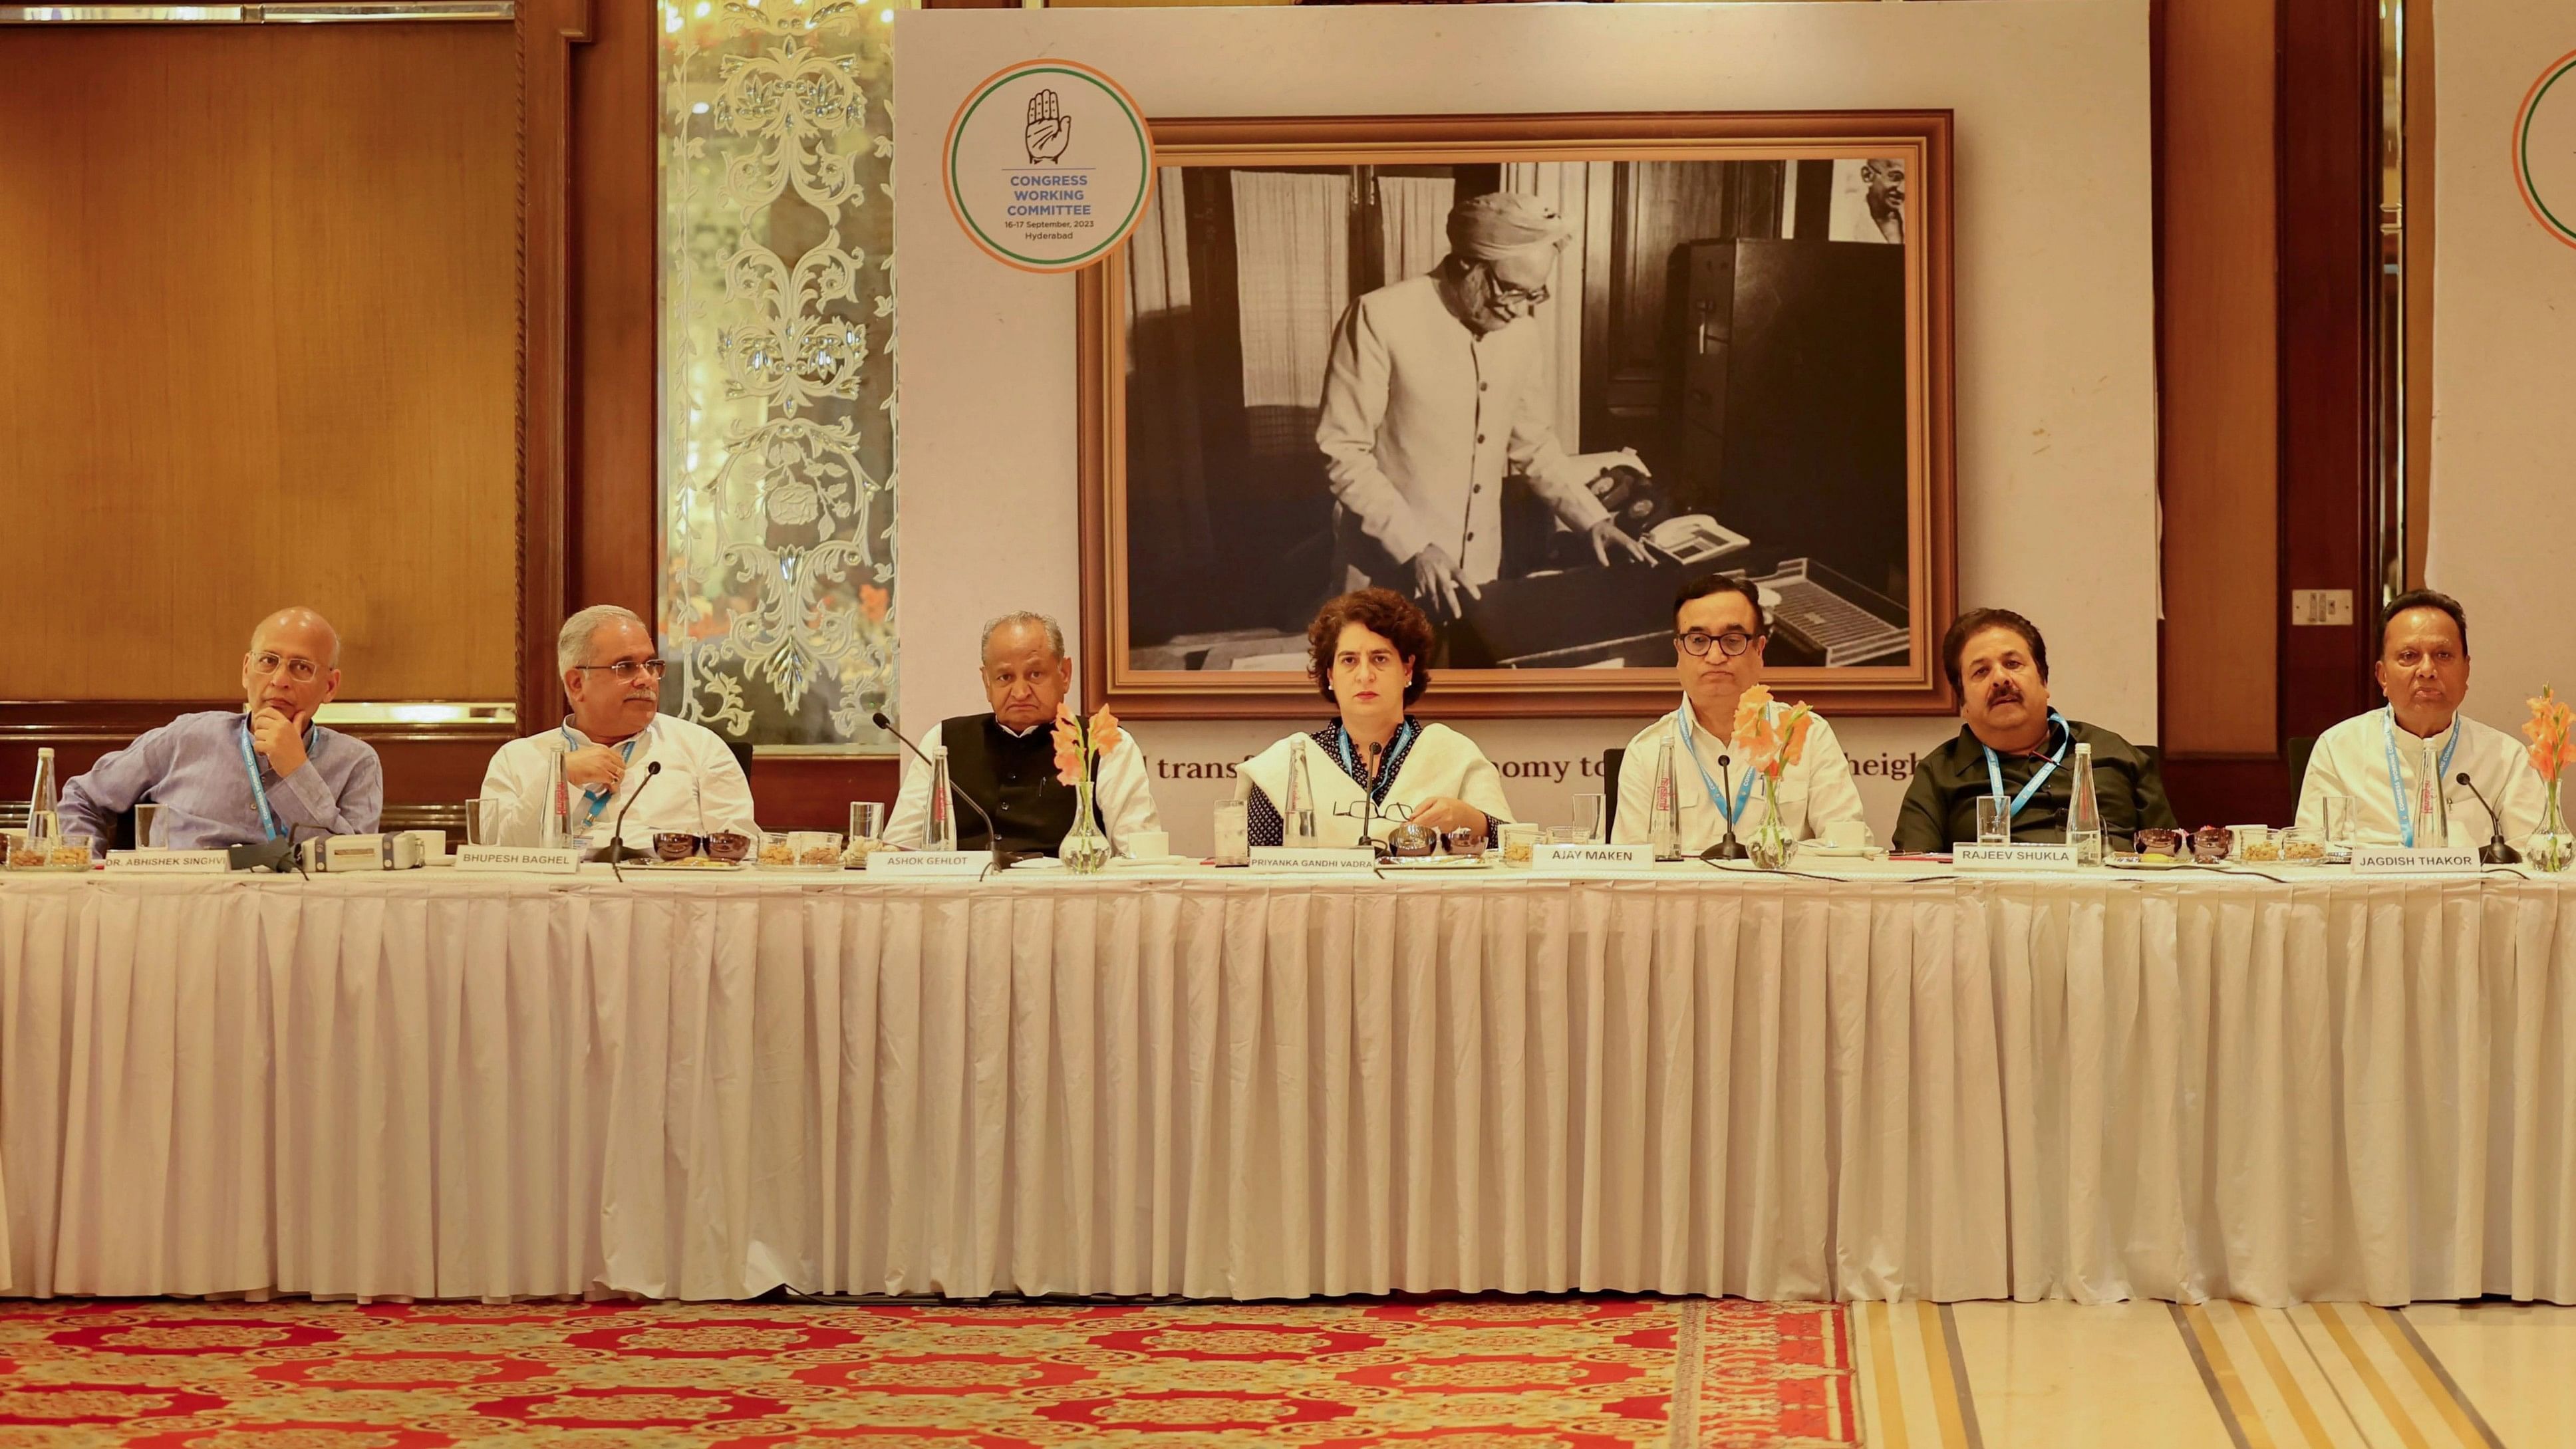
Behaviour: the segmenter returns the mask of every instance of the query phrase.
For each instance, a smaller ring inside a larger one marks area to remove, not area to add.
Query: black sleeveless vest
[[[1053,854],[1074,823],[1075,791],[1056,780],[1051,725],[1035,729],[1025,736],[1013,737],[990,713],[943,720],[939,735],[947,750],[953,789],[983,805],[991,813],[1004,850]],[[970,805],[956,806],[958,845],[961,850],[984,850],[991,844],[982,819]]]

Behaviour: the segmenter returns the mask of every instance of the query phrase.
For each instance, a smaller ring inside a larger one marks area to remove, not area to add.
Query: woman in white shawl
[[[1321,728],[1283,738],[1248,761],[1237,774],[1237,797],[1246,801],[1251,844],[1281,845],[1297,760],[1304,759],[1303,783],[1312,793],[1316,846],[1354,847],[1402,822],[1418,823],[1441,833],[1470,830],[1493,843],[1498,825],[1511,819],[1499,772],[1472,741],[1440,724],[1423,724],[1407,712],[1430,682],[1423,661],[1433,643],[1432,629],[1419,607],[1391,590],[1370,587],[1328,601],[1309,627],[1310,672],[1322,693],[1339,707],[1339,719]]]

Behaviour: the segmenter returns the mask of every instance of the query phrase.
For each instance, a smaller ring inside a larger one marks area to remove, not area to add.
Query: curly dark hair
[[[1331,678],[1333,659],[1343,628],[1355,623],[1391,641],[1403,662],[1412,668],[1402,701],[1409,709],[1429,685],[1430,673],[1424,662],[1435,643],[1432,627],[1420,608],[1400,594],[1385,588],[1369,588],[1346,593],[1326,602],[1308,628],[1311,674],[1325,699],[1334,700]]]

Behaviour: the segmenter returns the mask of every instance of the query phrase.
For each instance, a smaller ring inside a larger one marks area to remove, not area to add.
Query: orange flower
[[[2520,730],[2532,742],[2528,756],[2544,781],[2554,785],[2567,765],[2576,763],[2576,739],[2571,739],[2571,732],[2576,730],[2576,708],[2556,699],[2553,687],[2545,687],[2542,696],[2526,700],[2532,715]]]
[[[1809,706],[1801,705],[1792,712],[1785,727],[1786,742],[1780,752],[1780,767],[1801,763],[1805,744],[1816,718]],[[1776,767],[1773,773],[1777,775],[1779,771]]]
[[[1077,786],[1085,779],[1082,758],[1079,751],[1059,746],[1054,755],[1054,761],[1060,783],[1070,786]]]
[[[871,622],[883,624],[890,604],[890,592],[882,587],[870,584],[861,584],[858,590],[862,611]]]
[[[1091,746],[1096,754],[1104,754],[1115,749],[1123,738],[1117,718],[1104,706],[1094,714],[1090,723]]]
[[[1766,687],[1758,684],[1745,690],[1740,697],[1732,727],[1732,741],[1739,750],[1755,748],[1755,737],[1769,725],[1768,710],[1773,698]]]

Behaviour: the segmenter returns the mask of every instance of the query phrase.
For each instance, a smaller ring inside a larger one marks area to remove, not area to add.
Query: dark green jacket
[[[2109,849],[2127,851],[2137,828],[2176,826],[2155,762],[2116,733],[2079,721],[2070,721],[2072,741],[2062,762],[2013,820],[2013,840],[2026,843],[2062,842],[2073,791],[2073,744],[2090,744],[2093,752],[2095,785]],[[1984,747],[1965,724],[1957,737],[1919,759],[1890,844],[1898,852],[1946,852],[1955,842],[1975,842],[1975,799],[1992,792]],[[2046,760],[2022,756],[1998,755],[2006,797],[2015,796]]]

